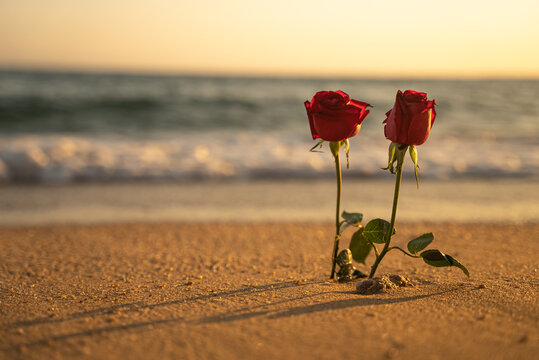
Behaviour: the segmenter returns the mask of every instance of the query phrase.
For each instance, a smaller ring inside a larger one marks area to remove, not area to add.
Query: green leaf
[[[346,222],[347,223],[354,226],[358,226],[362,220],[363,216],[363,214],[359,213],[349,213],[345,211],[343,211],[341,215],[341,216]]]
[[[430,250],[426,250],[419,255],[423,258],[424,262],[432,266],[439,267],[446,267],[451,266],[451,262],[446,258],[445,254],[444,254],[438,250],[434,249]]]
[[[460,268],[469,278],[469,272],[466,267],[459,262],[454,258],[452,256],[443,254],[441,251],[432,249],[434,250],[426,250],[419,255],[423,258],[424,262],[432,266],[439,267],[445,267],[454,266]]]
[[[368,239],[374,243],[378,243],[381,244],[385,243],[385,239],[386,235],[390,230],[390,223],[382,219],[374,219],[369,222],[365,227],[363,233]]]
[[[363,235],[364,228],[360,228],[359,230],[355,232],[351,239],[349,247],[350,251],[351,249],[353,259],[358,262],[365,264],[365,261],[369,254],[372,248],[371,244],[368,242],[367,238]]]
[[[410,253],[415,254],[424,249],[434,240],[434,237],[432,233],[426,233],[410,241],[407,246]]]
[[[459,268],[469,277],[470,277],[469,272],[465,266],[461,264],[461,263],[451,256],[446,254],[447,259],[453,264],[450,266],[454,266]]]

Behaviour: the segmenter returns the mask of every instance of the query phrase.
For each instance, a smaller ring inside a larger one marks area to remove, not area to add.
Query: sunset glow
[[[41,1],[33,0],[26,1],[4,0],[0,12],[0,68],[37,68],[218,74],[328,76],[504,77],[539,77],[539,3],[534,0],[517,0],[509,3],[486,1],[399,1],[369,2],[345,0],[338,3],[300,0],[291,2],[283,0],[269,2],[241,0],[223,1],[206,0],[197,2],[158,0],[151,2],[136,0],[77,2],[62,0]]]

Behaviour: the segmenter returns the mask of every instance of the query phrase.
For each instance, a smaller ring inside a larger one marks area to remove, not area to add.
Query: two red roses
[[[352,99],[345,93],[339,90],[335,92],[331,91],[321,91],[315,94],[311,101],[306,101],[305,103],[313,139],[320,138],[327,141],[342,141],[354,136],[359,132],[361,124],[370,111],[366,109],[371,105],[367,103]],[[399,89],[394,106],[386,115],[384,131],[386,138],[396,143],[406,145],[421,145],[427,140],[436,115],[434,100],[429,101],[425,93],[408,90],[403,93]]]

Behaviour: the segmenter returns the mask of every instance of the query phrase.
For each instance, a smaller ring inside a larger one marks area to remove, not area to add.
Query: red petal
[[[403,95],[407,102],[422,102],[427,100],[427,96],[426,93],[414,91],[415,90],[406,90]]]
[[[338,90],[334,92],[342,96],[343,99],[346,104],[349,100],[350,101],[349,95],[342,91],[342,90]]]
[[[431,109],[425,109],[424,111],[413,114],[412,121],[408,129],[407,134],[407,145],[421,145],[428,139],[430,132],[432,124],[432,114]]]
[[[434,99],[428,103],[428,107],[431,108],[432,108],[432,120],[431,127],[434,123],[434,119],[435,120],[437,114],[436,111],[435,107],[437,104],[435,100]]]
[[[388,117],[384,121],[385,124],[384,129],[384,134],[386,138],[394,142],[397,142],[398,138],[398,128],[395,120],[395,116],[392,116],[393,110],[395,107],[387,113]]]
[[[353,99],[350,99],[350,100],[349,104],[362,109],[364,110],[368,107],[372,107],[372,105],[368,104],[368,103]]]
[[[310,105],[309,101],[305,101],[304,104],[307,112],[310,128],[313,139],[319,138],[319,137],[314,126],[313,120],[313,116],[311,112],[311,103]]]
[[[407,144],[407,130],[409,127],[411,120],[411,115],[404,98],[404,94],[399,90],[397,94],[394,110],[393,114],[396,127],[396,135],[397,139],[395,142],[402,144]]]

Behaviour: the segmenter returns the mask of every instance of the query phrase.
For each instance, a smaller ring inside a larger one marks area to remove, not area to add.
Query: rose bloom
[[[362,122],[369,113],[366,109],[370,104],[349,98],[347,94],[339,90],[335,92],[331,91],[321,91],[316,93],[310,102],[305,100],[305,106],[307,113],[313,139],[320,138],[327,141],[342,141],[354,136],[358,133]]]
[[[421,145],[426,141],[429,135],[436,116],[436,112],[434,106],[438,104],[433,100],[429,101],[425,93],[408,90],[403,93],[399,90],[397,94],[394,106],[390,111],[386,113],[387,118],[384,122],[385,125],[384,130],[386,138],[398,144],[411,145]]]

